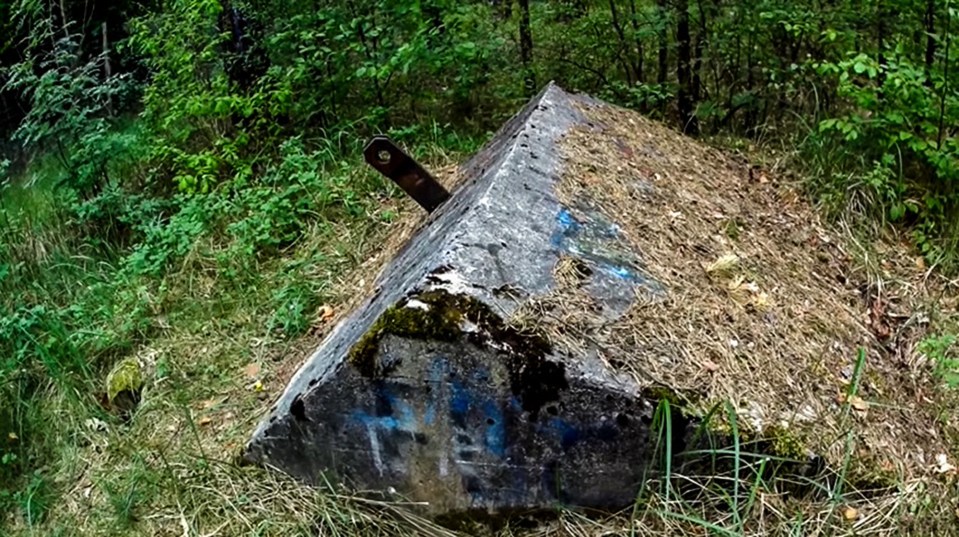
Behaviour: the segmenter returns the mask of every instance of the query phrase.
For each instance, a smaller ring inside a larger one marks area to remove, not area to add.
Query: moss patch
[[[387,373],[378,359],[379,343],[386,334],[415,339],[451,342],[462,339],[478,346],[491,347],[493,342],[503,358],[510,377],[511,390],[519,399],[523,408],[535,419],[540,409],[547,403],[558,399],[560,390],[568,389],[564,365],[547,359],[552,349],[546,338],[535,332],[519,330],[506,324],[489,306],[469,295],[455,295],[443,290],[433,290],[412,294],[386,310],[363,337],[351,348],[348,357],[350,363],[363,375],[369,378],[378,378]],[[462,329],[464,321],[476,325],[476,330],[467,332]]]
[[[447,341],[453,341],[461,335],[461,324],[463,317],[458,309],[445,307],[421,300],[428,309],[411,306],[407,299],[387,309],[351,349],[349,355],[349,362],[365,376],[372,378],[383,375],[376,356],[383,335],[390,334],[408,338]]]
[[[139,362],[134,358],[126,358],[118,363],[108,375],[106,381],[106,391],[109,403],[117,410],[122,413],[130,412],[135,408],[140,399],[140,394],[144,384],[143,374]]]
[[[779,426],[770,427],[763,436],[769,441],[769,447],[768,451],[774,456],[801,461],[807,459],[809,451],[803,441],[787,428]]]

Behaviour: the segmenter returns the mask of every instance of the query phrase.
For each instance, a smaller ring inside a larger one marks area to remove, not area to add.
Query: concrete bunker
[[[834,441],[849,431],[841,399],[860,348],[882,358],[874,333],[862,324],[863,298],[840,243],[793,190],[749,166],[640,115],[548,85],[459,170],[459,185],[384,267],[368,296],[332,331],[299,370],[246,446],[245,459],[275,467],[307,483],[347,483],[365,490],[392,490],[437,514],[565,506],[617,508],[631,504],[644,481],[656,472],[658,430],[652,430],[655,407],[662,398],[682,397],[684,414],[674,413],[672,453],[693,442],[695,416],[708,416],[715,407],[735,409],[742,437],[771,439],[766,446],[793,460],[815,452],[831,467],[844,463]],[[850,479],[875,479],[876,472],[898,461],[922,469],[922,450],[946,450],[941,430],[915,427],[895,405],[908,404],[883,383],[896,381],[895,371],[879,369],[862,387],[864,396],[881,403],[855,415],[857,456],[849,466]],[[723,418],[712,424],[722,434]]]
[[[623,314],[638,293],[661,294],[661,287],[643,273],[641,260],[632,253],[609,221],[579,221],[554,193],[562,165],[555,144],[571,125],[587,121],[572,104],[577,98],[551,84],[519,113],[464,168],[462,185],[384,270],[372,296],[342,322],[298,372],[268,418],[261,423],[246,450],[247,459],[276,467],[312,484],[329,475],[367,489],[393,489],[411,499],[429,503],[431,512],[541,507],[565,504],[599,508],[630,504],[654,455],[649,429],[654,408],[635,380],[607,369],[594,353],[575,354],[554,349],[547,333],[515,321],[514,315],[531,297],[545,296],[557,287],[556,279],[571,271],[577,284],[597,299],[597,318],[613,319]]]

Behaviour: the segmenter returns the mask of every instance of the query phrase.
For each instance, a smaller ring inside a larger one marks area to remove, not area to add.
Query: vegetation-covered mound
[[[560,187],[561,197],[582,222],[600,216],[612,222],[632,249],[641,255],[644,272],[665,286],[665,294],[642,293],[623,317],[610,321],[597,317],[594,299],[574,285],[560,285],[554,294],[531,305],[521,315],[542,320],[555,342],[571,349],[594,346],[609,366],[631,373],[641,384],[666,386],[680,393],[703,415],[729,400],[740,415],[740,427],[755,437],[786,434],[839,469],[848,451],[846,431],[854,425],[850,478],[885,483],[927,477],[939,472],[938,457],[952,459],[949,436],[956,433],[950,418],[955,402],[938,396],[940,381],[916,347],[932,315],[954,313],[935,300],[944,288],[924,271],[914,270],[903,275],[873,274],[861,268],[865,253],[838,230],[826,227],[795,189],[767,170],[745,164],[636,113],[608,105],[583,105],[591,126],[575,127],[561,143],[566,165]]]

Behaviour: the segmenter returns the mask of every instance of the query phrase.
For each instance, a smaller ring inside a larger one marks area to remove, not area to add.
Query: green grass
[[[354,136],[351,147],[329,142],[310,149],[298,142],[287,147],[272,176],[236,190],[228,184],[208,195],[185,199],[157,226],[148,203],[106,208],[143,216],[125,244],[103,240],[96,225],[82,219],[85,207],[54,185],[60,171],[54,159],[44,157],[0,191],[0,397],[5,403],[0,409],[0,526],[5,534],[150,534],[167,523],[146,522],[154,509],[163,512],[171,498],[182,508],[206,509],[209,501],[200,488],[183,488],[183,470],[244,474],[230,462],[253,426],[250,420],[267,398],[280,389],[273,366],[297,360],[304,344],[298,337],[317,326],[316,310],[321,304],[339,303],[349,291],[337,287],[347,271],[367,257],[399,210],[393,187],[362,165]],[[136,356],[151,374],[140,408],[128,423],[100,404],[107,372],[119,359]],[[423,132],[432,142],[413,150],[436,166],[475,148],[478,139],[452,136],[435,126]],[[246,528],[257,534],[284,534],[291,526],[286,522]],[[206,416],[215,408],[223,427],[214,442]],[[253,362],[262,368],[262,379],[247,379],[242,368]],[[77,508],[77,496],[96,500],[96,508]],[[269,390],[262,393],[249,389],[254,380],[262,380]],[[94,203],[120,202],[108,192]],[[206,409],[207,402],[222,399],[226,402]],[[343,515],[344,524],[354,524],[353,515]],[[256,479],[275,481],[260,473]]]

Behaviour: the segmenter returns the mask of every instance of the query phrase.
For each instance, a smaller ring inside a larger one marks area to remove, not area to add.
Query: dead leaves
[[[725,254],[712,263],[704,267],[704,270],[709,274],[718,277],[732,277],[739,265],[740,260],[738,256],[734,254]]]
[[[848,401],[851,407],[855,410],[861,412],[865,412],[868,410],[869,406],[860,396],[854,396],[850,398],[849,397]]]
[[[872,328],[875,335],[880,341],[884,341],[890,338],[892,331],[886,312],[886,308],[887,302],[878,297],[871,298],[869,313],[869,323]]]
[[[840,394],[836,399],[837,403],[841,405],[848,404],[850,407],[858,412],[865,413],[869,408],[869,404],[862,397],[855,395]]]
[[[764,291],[753,281],[747,281],[744,276],[739,276],[728,283],[727,287],[734,300],[741,304],[751,306],[757,310],[762,311],[768,310],[770,306],[770,299],[768,294]]]
[[[321,323],[325,323],[331,321],[335,316],[335,312],[334,308],[328,305],[322,305],[317,311],[317,317]]]
[[[721,256],[715,261],[703,267],[706,273],[712,277],[726,281],[726,288],[731,298],[740,305],[750,307],[759,311],[767,311],[771,304],[770,296],[756,283],[755,278],[749,278],[742,273],[741,258],[737,255],[730,252]]]
[[[952,475],[956,475],[957,467],[950,463],[946,454],[942,453],[937,455],[936,459],[936,463],[933,469],[934,472],[941,475],[947,474]]]

